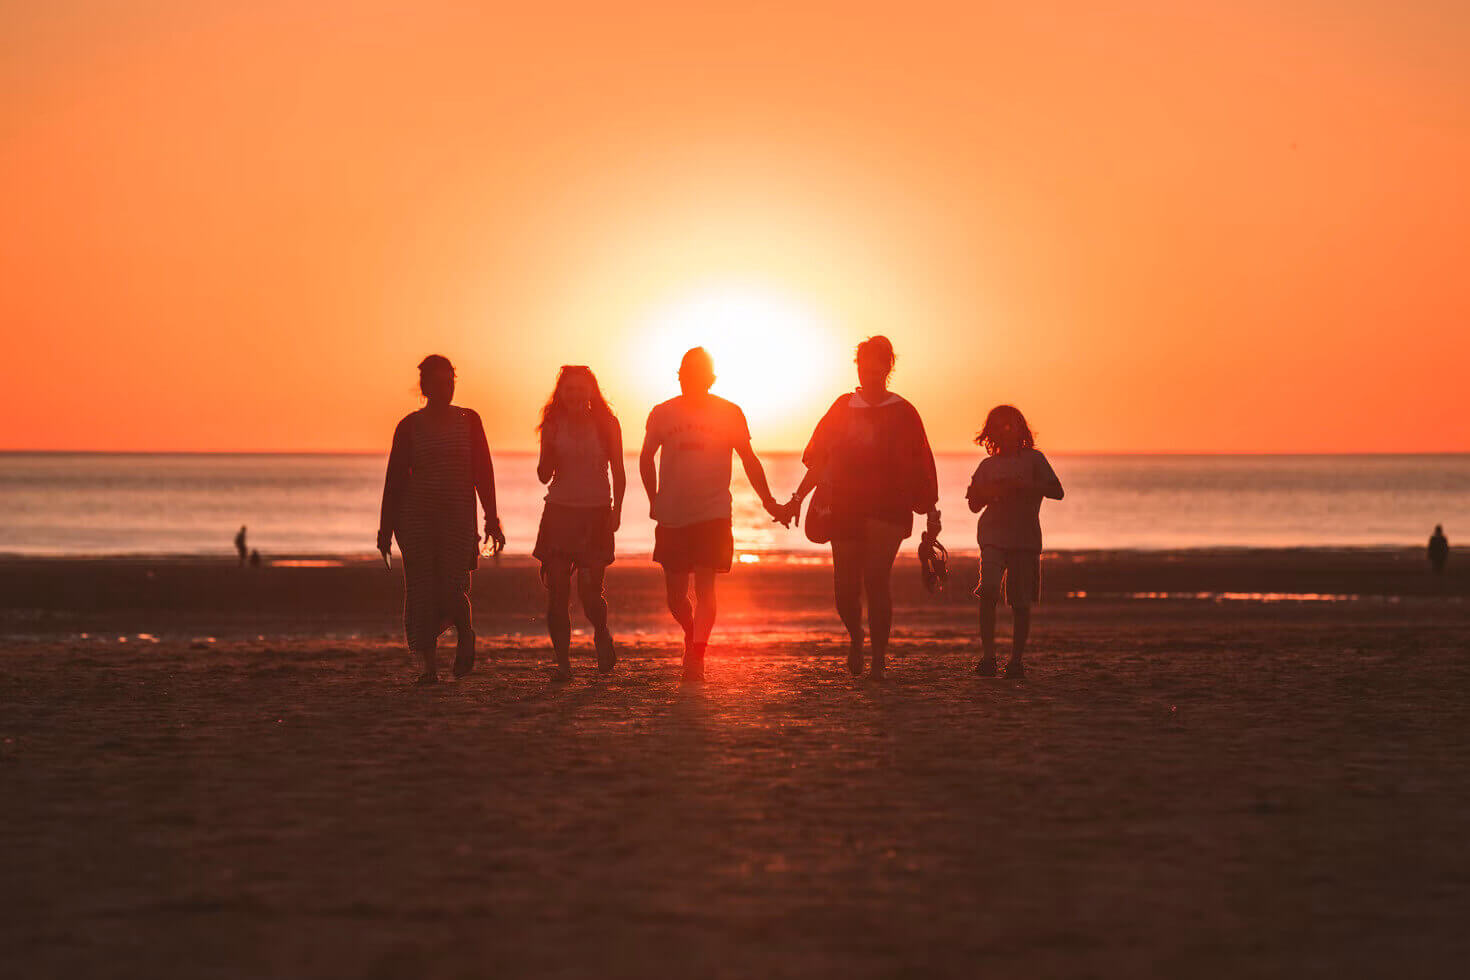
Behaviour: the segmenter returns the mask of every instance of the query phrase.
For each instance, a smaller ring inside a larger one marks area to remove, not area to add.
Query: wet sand
[[[779,976],[1459,976],[1470,946],[1462,921],[1470,898],[1470,575],[1430,579],[1414,555],[1287,552],[1174,556],[1078,555],[1049,560],[1026,681],[973,677],[973,603],[925,597],[909,560],[898,571],[899,626],[889,680],[880,686],[847,677],[825,567],[743,566],[722,582],[723,616],[705,686],[682,688],[654,568],[618,564],[608,579],[624,659],[611,679],[598,679],[583,635],[571,684],[548,683],[534,569],[510,560],[477,576],[476,616],[496,659],[463,681],[414,690],[395,622],[396,578],[373,566],[244,569],[206,561],[0,561],[0,822],[4,867],[0,947],[14,976]],[[1223,598],[1268,593],[1359,597],[1333,602]]]

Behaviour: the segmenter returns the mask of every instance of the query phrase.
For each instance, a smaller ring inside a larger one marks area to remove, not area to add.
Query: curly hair
[[[616,417],[601,391],[596,377],[590,368],[584,365],[565,365],[560,368],[553,391],[542,411],[536,431],[544,437],[546,428],[555,422],[564,410],[560,406],[558,395],[564,383],[573,377],[582,377],[589,385],[591,414],[601,433],[616,425]]]
[[[982,428],[973,441],[986,449],[987,454],[992,456],[1001,451],[997,436],[1004,422],[1009,421],[1019,430],[1019,449],[1033,449],[1035,444],[1034,436],[1023,414],[1014,406],[1002,404],[991,409]]]

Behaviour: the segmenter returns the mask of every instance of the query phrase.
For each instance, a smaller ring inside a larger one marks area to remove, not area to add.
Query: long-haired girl
[[[626,482],[620,424],[602,394],[594,373],[586,366],[570,365],[561,367],[553,391],[544,408],[538,430],[540,439],[537,479],[549,485],[533,555],[541,562],[541,575],[548,592],[547,622],[556,662],[554,679],[570,679],[570,599],[572,574],[574,570],[583,611],[593,627],[599,670],[610,673],[616,661],[603,586],[606,567],[614,561],[614,536],[619,527]]]

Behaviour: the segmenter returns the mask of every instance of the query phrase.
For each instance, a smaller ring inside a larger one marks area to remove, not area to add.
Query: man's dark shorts
[[[688,573],[698,569],[712,569],[718,572],[730,572],[734,550],[731,519],[719,519],[678,527],[656,526],[653,560],[663,566],[666,572]]]

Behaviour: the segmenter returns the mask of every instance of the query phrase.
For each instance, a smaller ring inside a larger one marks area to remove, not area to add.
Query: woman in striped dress
[[[484,533],[494,555],[505,545],[496,509],[493,466],[481,420],[476,412],[452,404],[456,375],[448,358],[433,354],[419,363],[420,389],[428,404],[405,418],[396,427],[387,468],[377,546],[386,558],[395,535],[403,558],[405,586],[404,623],[408,648],[422,660],[423,670],[415,683],[428,684],[437,682],[436,648],[439,635],[452,625],[458,636],[454,673],[459,678],[473,670],[475,641],[469,600],[470,574],[477,564],[481,541],[476,525],[476,494],[485,514]]]

